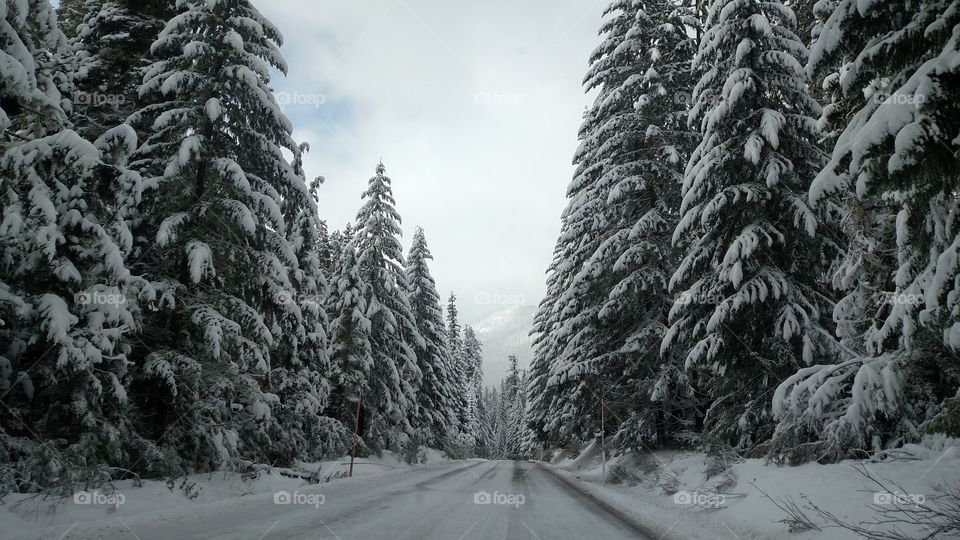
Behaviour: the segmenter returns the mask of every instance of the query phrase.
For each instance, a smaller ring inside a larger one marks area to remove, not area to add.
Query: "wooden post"
[[[605,437],[605,401],[602,397],[601,402],[601,438],[602,460],[602,482],[606,483],[607,478],[606,469],[606,462]]]
[[[353,470],[356,452],[356,448],[358,436],[359,424],[360,405],[362,400],[362,392],[358,395],[358,399],[355,417],[355,426],[353,442],[351,454],[351,460],[349,470],[348,477],[352,477]]]

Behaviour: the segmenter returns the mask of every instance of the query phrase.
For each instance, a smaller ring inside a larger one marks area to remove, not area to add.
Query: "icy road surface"
[[[78,525],[61,538],[106,538],[132,540],[207,539],[283,539],[381,540],[414,539],[462,540],[498,539],[521,540],[655,538],[650,533],[539,464],[523,461],[454,461],[424,467],[401,473],[356,481],[349,480],[306,487],[295,493],[282,492],[269,499],[239,500],[237,504],[191,512],[108,520],[97,524]]]

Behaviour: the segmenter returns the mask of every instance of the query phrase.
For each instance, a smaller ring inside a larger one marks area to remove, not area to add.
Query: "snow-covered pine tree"
[[[147,65],[150,47],[167,21],[175,13],[170,2],[163,0],[132,2],[125,0],[87,0],[70,4],[61,3],[60,12],[68,11],[74,19],[78,10],[83,17],[78,25],[70,29],[72,37],[69,46],[71,56],[68,61],[72,69],[70,76],[72,108],[72,119],[78,132],[87,137],[95,137],[107,129],[120,124],[140,108],[139,88]]]
[[[521,447],[522,441],[525,434],[523,412],[525,408],[524,373],[518,368],[518,359],[514,354],[508,357],[509,368],[502,385],[502,397],[504,401],[505,447],[504,453],[506,458],[515,459],[522,457]]]
[[[336,255],[342,247],[334,243],[333,237],[329,230],[326,220],[320,219],[318,235],[319,235],[317,251],[321,270],[329,281],[335,262]]]
[[[416,392],[421,376],[414,350],[423,345],[408,299],[409,284],[403,269],[404,261],[400,240],[400,217],[396,210],[390,178],[386,176],[385,167],[380,162],[363,195],[364,203],[357,215],[356,247],[363,277],[371,287],[367,300],[371,325],[370,340],[374,361],[372,370],[368,377],[369,394],[364,396],[363,409],[368,421],[364,435],[368,447],[375,451],[398,449],[409,437],[411,429],[408,418],[416,406]]]
[[[48,2],[28,0],[4,0],[0,5],[0,51],[5,59],[0,77],[0,155],[12,145],[42,137],[57,132],[68,123],[62,106],[61,90],[57,85],[55,70],[56,63],[65,44],[65,38],[57,27],[55,14]]]
[[[132,244],[127,222],[139,191],[139,177],[126,168],[126,158],[136,145],[135,133],[125,126],[110,130],[91,143],[68,128],[53,70],[63,42],[49,3],[19,0],[0,3],[0,41],[6,61],[0,75],[0,179],[0,344],[0,387],[5,405],[0,422],[1,490],[30,491],[51,488],[70,491],[72,482],[101,481],[110,477],[108,466],[129,466],[131,454],[146,450],[131,426],[125,384],[131,335],[136,331],[135,307],[127,294],[132,278],[124,260]]]
[[[612,444],[624,449],[675,442],[694,420],[695,410],[692,387],[676,355],[659,356],[659,346],[666,327],[670,302],[667,287],[678,260],[678,249],[671,245],[671,234],[677,222],[683,166],[696,142],[686,123],[689,91],[694,82],[689,68],[697,45],[691,36],[699,27],[689,4],[659,1],[637,4],[636,21],[617,50],[630,50],[636,59],[626,68],[630,75],[598,105],[596,115],[605,121],[591,143],[597,147],[594,158],[605,161],[598,183],[607,195],[603,211],[607,232],[576,281],[597,291],[595,319],[591,321],[599,346],[598,355],[582,355],[575,350],[571,352],[580,373],[596,373],[607,412],[607,429],[614,434]],[[596,398],[584,414],[599,415]],[[601,81],[617,82],[620,77],[606,75]]]
[[[510,413],[511,438],[510,443],[510,447],[513,452],[510,457],[514,459],[528,459],[532,457],[532,448],[528,446],[528,441],[531,441],[532,435],[528,427],[526,411],[527,407],[526,402],[527,373],[524,369],[520,374],[517,391]]]
[[[502,459],[499,454],[497,441],[500,434],[499,418],[495,412],[499,409],[500,397],[495,387],[483,391],[477,400],[481,405],[476,408],[483,413],[478,414],[474,436],[476,441],[474,450],[476,457],[487,459]]]
[[[957,164],[951,130],[956,131],[956,68],[949,65],[958,52],[956,2],[925,3],[918,7],[897,2],[858,3],[835,1],[817,3],[816,11],[821,21],[808,66],[831,98],[822,121],[833,143],[833,157],[811,186],[810,201],[823,205],[842,203],[849,247],[833,281],[846,294],[834,312],[845,353],[837,364],[811,367],[791,378],[779,389],[781,423],[778,433],[782,448],[813,447],[814,451],[792,452],[791,459],[838,459],[916,439],[918,424],[936,415],[943,400],[956,395],[960,378],[947,347],[956,348],[949,331],[958,323],[955,286],[958,228],[954,223]]]
[[[410,287],[409,300],[413,316],[423,340],[422,346],[415,347],[415,353],[422,378],[417,394],[417,407],[410,420],[414,427],[420,431],[419,440],[435,448],[446,448],[455,434],[457,423],[457,389],[445,327],[443,310],[440,296],[436,288],[436,283],[430,272],[428,263],[433,257],[428,247],[423,229],[418,227],[415,232],[406,263],[406,275]]]
[[[287,71],[278,47],[282,35],[248,0],[178,0],[179,14],[169,20],[150,50],[154,57],[139,92],[148,104],[131,117],[131,124],[147,126],[150,132],[132,164],[144,175],[146,187],[140,220],[136,224],[139,243],[134,253],[135,267],[152,282],[140,295],[148,303],[137,375],[139,404],[150,420],[146,428],[183,461],[180,465],[208,470],[237,455],[260,461],[269,459],[271,431],[277,429],[278,395],[263,391],[274,368],[289,367],[293,359],[285,356],[273,365],[271,356],[291,320],[300,325],[303,318],[292,277],[301,265],[287,237],[284,200],[304,200],[309,190],[283,155],[283,148],[295,154],[299,151],[291,136],[291,126],[270,91],[270,68]]]
[[[451,361],[452,377],[455,390],[455,399],[454,406],[457,418],[457,441],[459,445],[466,448],[472,446],[474,442],[471,438],[468,429],[470,422],[469,382],[467,378],[468,371],[463,352],[463,345],[462,330],[459,320],[456,294],[451,293],[448,299],[446,314],[446,331]]]
[[[689,32],[696,24],[688,9],[669,2],[638,3],[615,0],[606,12],[611,16],[602,29],[606,39],[591,57],[591,68],[584,82],[588,89],[600,88],[594,106],[587,111],[580,133],[581,143],[574,160],[579,168],[567,194],[571,201],[563,217],[563,224],[548,285],[548,302],[542,303],[532,381],[547,381],[530,400],[535,409],[550,410],[550,422],[539,421],[555,444],[593,436],[599,428],[601,398],[618,405],[612,418],[628,418],[629,427],[621,429],[619,439],[626,447],[641,439],[651,441],[663,436],[665,414],[650,402],[651,395],[666,403],[668,396],[683,392],[687,382],[678,369],[662,369],[657,352],[668,309],[667,283],[675,265],[670,237],[679,200],[680,163],[687,158],[693,141],[685,122],[687,90],[690,84],[689,65],[695,46]],[[540,357],[550,359],[549,376],[543,377]]]
[[[326,409],[330,391],[327,376],[330,372],[327,355],[327,321],[325,304],[328,293],[326,278],[321,268],[319,249],[323,228],[317,213],[317,192],[322,179],[314,179],[308,192],[294,190],[284,193],[282,199],[282,214],[288,217],[286,237],[299,265],[290,278],[297,296],[279,298],[284,302],[296,302],[300,316],[296,317],[297,311],[274,321],[273,335],[277,337],[271,355],[272,370],[269,377],[269,391],[277,395],[280,401],[276,429],[270,440],[272,463],[288,463],[297,458],[315,460],[331,454],[329,444],[332,438],[335,446],[343,431],[339,423],[323,416],[322,412]],[[292,165],[294,172],[306,186],[303,157],[310,147],[305,143],[298,146]]]
[[[814,119],[820,109],[808,92],[802,65],[807,50],[794,33],[795,16],[783,3],[752,0],[716,0],[711,4],[699,48],[692,66],[702,75],[695,88],[691,122],[699,122],[703,140],[690,158],[684,177],[680,221],[674,233],[674,242],[689,242],[685,256],[671,279],[671,289],[680,292],[670,313],[672,324],[661,344],[664,352],[686,352],[686,368],[702,373],[709,404],[704,426],[706,438],[750,449],[773,434],[770,413],[771,392],[798,369],[814,363],[825,350],[822,311],[828,304],[818,281],[831,258],[817,234],[823,220],[807,203],[808,184],[825,161],[817,145]]]
[[[19,475],[0,474],[3,479],[29,479],[28,483],[5,485],[0,489],[33,490],[53,487],[69,489],[71,482],[109,479],[108,466],[124,467],[139,459],[145,448],[135,431],[129,414],[126,384],[131,337],[137,330],[136,310],[129,293],[133,279],[125,263],[132,239],[126,223],[139,189],[139,177],[125,168],[125,157],[136,148],[135,133],[126,125],[106,133],[93,144],[69,129],[9,148],[0,161],[0,174],[5,178],[0,196],[3,212],[0,241],[5,253],[0,268],[0,302],[13,307],[12,318],[5,313],[0,324],[4,344],[0,359],[0,389],[5,395],[0,445],[6,465],[21,470]]]
[[[468,421],[465,429],[466,433],[476,438],[480,432],[480,420],[486,412],[483,407],[483,384],[482,380],[483,376],[482,366],[483,356],[482,345],[471,325],[465,325],[462,349],[462,358],[468,403]]]
[[[355,244],[351,241],[340,251],[332,274],[330,294],[327,301],[327,312],[330,320],[329,359],[331,369],[329,375],[332,388],[329,405],[326,414],[339,421],[351,434],[354,428],[358,400],[369,393],[368,379],[373,371],[374,360],[371,342],[371,324],[367,300],[371,296],[370,286],[364,279],[358,262]]]
[[[525,389],[527,397],[526,417],[529,429],[529,436],[524,445],[532,450],[536,446],[550,446],[553,442],[547,432],[546,427],[551,415],[550,405],[553,385],[548,386],[550,379],[550,368],[552,357],[550,353],[556,345],[556,322],[555,309],[561,285],[560,280],[567,272],[560,272],[563,247],[558,244],[555,248],[552,262],[547,271],[546,292],[538,305],[530,333],[534,352]]]
[[[340,253],[346,248],[346,245],[353,241],[355,237],[355,231],[353,225],[349,223],[341,230],[336,230],[329,234],[327,250],[328,254],[326,258],[325,265],[327,271],[332,273]]]
[[[72,39],[76,36],[78,28],[83,21],[86,14],[84,7],[87,0],[60,0],[56,9],[56,13],[58,24],[62,31],[68,39]]]
[[[630,99],[615,92],[634,75],[638,75],[637,56],[628,38],[641,8],[630,0],[614,0],[603,15],[610,17],[599,30],[605,39],[590,56],[590,67],[584,82],[588,89],[600,88],[593,106],[585,112],[579,135],[581,143],[574,157],[576,171],[567,191],[568,204],[561,217],[561,228],[548,274],[547,294],[540,305],[533,330],[537,335],[532,366],[531,419],[536,431],[553,444],[562,444],[572,437],[591,436],[599,425],[598,416],[587,413],[597,401],[596,370],[579,375],[580,362],[598,356],[602,345],[593,325],[601,301],[597,297],[606,293],[590,287],[588,261],[601,245],[607,232],[603,211],[608,194],[600,182],[609,155],[604,155],[606,138],[620,138],[623,132],[605,124],[607,120],[632,109]]]

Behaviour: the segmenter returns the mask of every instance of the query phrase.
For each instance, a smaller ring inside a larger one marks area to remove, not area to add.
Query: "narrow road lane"
[[[240,507],[227,507],[215,515],[189,517],[164,523],[162,527],[141,525],[133,520],[107,530],[74,530],[64,538],[96,537],[132,540],[166,540],[170,538],[220,540],[276,539],[383,540],[488,540],[623,539],[654,538],[649,533],[614,510],[581,491],[573,484],[538,464],[522,461],[480,461],[476,462],[452,462],[442,467],[427,468],[375,481],[353,483],[345,482],[306,488],[300,492],[304,503],[279,505],[269,501],[246,502]],[[309,504],[309,496],[323,493],[323,504]]]

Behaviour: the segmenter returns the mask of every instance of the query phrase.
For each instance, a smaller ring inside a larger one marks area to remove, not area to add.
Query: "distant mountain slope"
[[[536,306],[512,306],[493,314],[471,325],[476,332],[483,345],[484,359],[483,370],[484,384],[488,386],[499,385],[508,368],[508,356],[512,354],[516,355],[521,369],[527,369],[532,358],[532,340],[529,334],[536,311]]]

